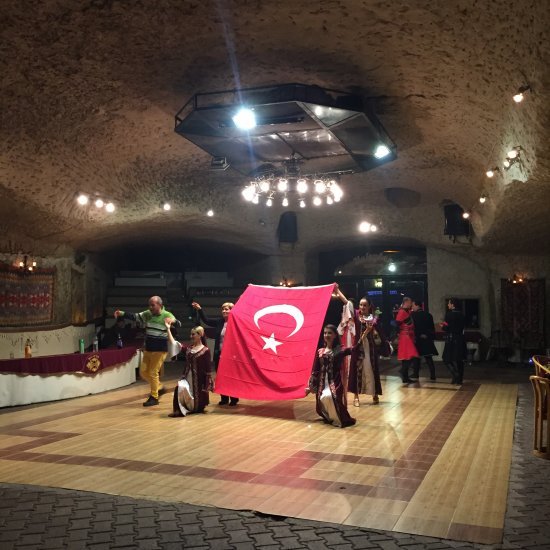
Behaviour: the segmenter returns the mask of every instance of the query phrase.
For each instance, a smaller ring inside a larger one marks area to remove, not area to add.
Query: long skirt
[[[345,405],[344,400],[343,386],[339,386],[335,391],[336,395],[333,394],[328,380],[328,376],[325,376],[325,381],[323,389],[316,397],[316,409],[318,414],[322,417],[324,421],[338,427],[344,428],[355,424],[356,420],[350,416]]]
[[[189,369],[188,373],[180,380],[174,390],[173,401],[173,408],[174,412],[180,412],[185,416],[191,413],[202,413],[209,402],[209,394],[208,390],[200,389],[194,379],[193,370]]]

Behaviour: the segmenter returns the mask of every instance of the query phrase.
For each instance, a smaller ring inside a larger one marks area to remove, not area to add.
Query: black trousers
[[[435,372],[435,367],[434,362],[432,356],[424,356],[425,361],[428,366],[430,373],[430,378],[434,381],[436,377]],[[422,357],[418,357],[413,359],[413,376],[418,379],[421,363]]]
[[[445,362],[445,364],[451,374],[452,378],[451,383],[454,384],[462,384],[463,380],[464,370],[464,360],[459,360],[455,362]]]
[[[414,360],[410,359],[411,360],[402,360],[401,365],[400,371],[399,372],[403,382],[408,382],[410,381],[409,376],[409,369]]]

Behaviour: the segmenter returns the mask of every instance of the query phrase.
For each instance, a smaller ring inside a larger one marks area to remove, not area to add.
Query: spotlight
[[[110,202],[105,205],[105,207],[106,211],[110,213],[114,212],[115,210],[115,205],[111,202]]]
[[[214,215],[214,211],[211,209],[209,209],[206,214],[207,214],[208,217],[213,217]]]
[[[359,231],[363,233],[366,233],[370,231],[371,229],[371,224],[365,221],[359,224]]]
[[[397,269],[395,264],[394,263],[390,263],[388,266],[388,270],[391,272],[395,272],[396,270]]]
[[[390,150],[386,145],[380,144],[382,145],[378,145],[376,149],[374,154],[375,158],[380,159],[384,158],[385,157],[390,154]]]
[[[89,200],[88,196],[83,194],[79,194],[81,195],[78,195],[77,200],[78,204],[83,205],[84,205],[88,204]]]
[[[315,196],[313,199],[313,204],[316,206],[320,206],[322,204],[322,200],[319,196]]]
[[[462,215],[463,218],[465,219],[469,219],[470,215],[471,214],[467,211],[464,211]]]
[[[479,202],[482,204],[484,204],[486,202],[487,198],[485,195],[481,195],[479,198]]]
[[[97,198],[94,203],[97,208],[102,208],[104,206],[104,202],[101,198]]]
[[[255,188],[254,184],[252,184],[243,189],[242,194],[244,198],[247,202],[252,202],[253,198],[255,194]]]
[[[241,108],[232,118],[234,123],[237,128],[244,130],[250,130],[256,126],[256,120],[254,112],[248,108]]]
[[[523,101],[524,97],[524,93],[531,90],[530,86],[529,85],[525,85],[521,87],[520,87],[517,92],[513,97],[513,101],[517,103],[519,103]]]
[[[486,171],[486,176],[489,178],[493,178],[496,173],[499,172],[500,172],[500,170],[497,166]]]
[[[164,211],[168,211],[171,210],[171,205],[168,203],[163,203],[162,207]]]

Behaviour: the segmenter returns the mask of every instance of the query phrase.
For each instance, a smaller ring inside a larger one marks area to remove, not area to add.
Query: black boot
[[[239,400],[239,399],[235,397],[232,397],[231,396],[229,405],[232,406],[236,406],[238,404]]]
[[[425,358],[429,368],[430,374],[430,380],[435,382],[436,378],[435,369],[435,365],[432,357],[430,356],[426,356]]]
[[[154,396],[150,395],[149,396],[146,402],[143,403],[143,406],[146,407],[158,405],[159,403],[158,399],[153,397]]]
[[[223,395],[221,395],[221,399],[220,400],[219,405],[225,405],[229,404],[229,396]]]

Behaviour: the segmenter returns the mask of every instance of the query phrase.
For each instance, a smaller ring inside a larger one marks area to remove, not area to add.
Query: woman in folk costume
[[[322,417],[324,422],[343,428],[355,424],[356,420],[350,416],[344,401],[344,387],[341,372],[343,358],[351,354],[353,348],[341,348],[339,344],[337,330],[334,325],[325,325],[323,335],[325,347],[318,349],[309,383],[305,393],[316,393],[316,412]]]
[[[409,369],[413,360],[419,356],[414,341],[415,337],[414,324],[411,314],[412,300],[408,297],[404,297],[400,308],[397,313],[396,319],[399,329],[397,358],[402,361],[400,373],[403,383],[409,383],[413,381],[409,376]]]
[[[384,340],[377,325],[377,318],[374,314],[373,304],[366,298],[362,298],[359,303],[359,309],[355,311],[351,301],[349,301],[336,284],[336,296],[344,303],[342,317],[338,330],[345,346],[351,346],[357,345],[352,354],[349,363],[349,370],[347,390],[354,393],[354,406],[360,406],[359,394],[372,395],[373,403],[378,404],[382,389],[379,371],[379,356]]]
[[[205,345],[204,328],[199,326],[191,329],[191,345],[186,345],[176,341],[168,329],[168,335],[170,347],[170,354],[177,355],[182,351],[185,353],[186,361],[182,375],[174,391],[173,400],[173,412],[168,416],[173,417],[183,417],[188,414],[204,412],[205,407],[209,404],[209,392],[212,388],[211,369],[211,360],[209,348]]]

